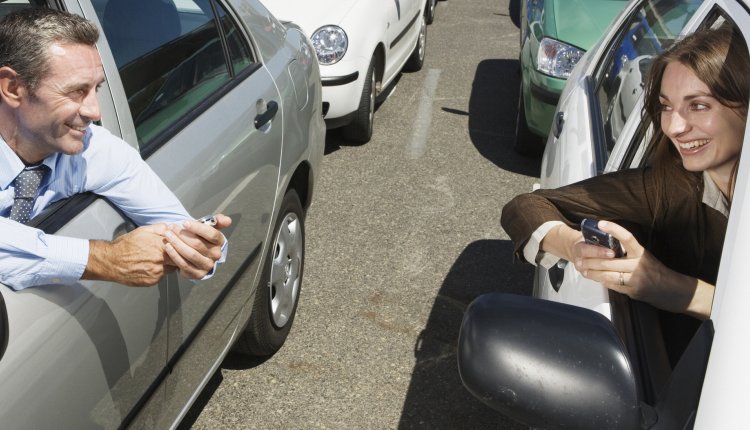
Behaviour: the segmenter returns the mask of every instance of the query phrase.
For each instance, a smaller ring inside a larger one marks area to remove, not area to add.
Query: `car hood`
[[[585,50],[589,49],[605,32],[615,17],[627,4],[628,0],[554,0],[546,4],[545,13],[549,13],[551,8],[553,16],[546,19],[547,23],[555,25],[556,29],[547,33],[560,40]]]
[[[311,37],[313,32],[325,25],[340,25],[351,10],[356,4],[364,0],[317,0],[313,1],[307,0],[270,0],[263,3],[280,21],[292,21],[301,27],[308,37]]]

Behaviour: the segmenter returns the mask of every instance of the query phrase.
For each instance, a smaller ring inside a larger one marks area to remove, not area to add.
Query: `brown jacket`
[[[658,199],[654,182],[654,170],[650,168],[619,171],[595,177],[557,189],[545,189],[517,196],[503,207],[501,224],[514,242],[516,258],[524,259],[522,250],[532,233],[546,221],[559,220],[576,229],[580,229],[580,222],[584,217],[616,222],[631,231],[643,246],[650,250],[662,263],[676,271],[715,284],[728,220],[723,214],[702,202],[703,186],[690,190],[683,187],[674,187],[663,213],[657,217],[655,207]]]

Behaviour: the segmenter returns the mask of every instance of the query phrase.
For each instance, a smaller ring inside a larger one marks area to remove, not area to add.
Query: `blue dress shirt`
[[[176,197],[146,163],[135,149],[102,127],[91,125],[84,136],[84,150],[77,155],[54,154],[42,161],[51,170],[42,181],[32,212],[32,218],[50,204],[73,195],[90,191],[106,198],[119,208],[138,225],[180,222],[191,217]],[[83,274],[88,258],[89,240],[46,234],[42,231],[8,219],[13,202],[14,194],[13,179],[24,169],[25,165],[0,136],[0,281],[16,290],[32,286],[50,284],[69,284],[77,282]],[[226,239],[222,258],[217,264],[224,261],[227,249]]]

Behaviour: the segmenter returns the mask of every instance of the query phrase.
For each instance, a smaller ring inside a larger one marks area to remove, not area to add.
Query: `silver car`
[[[305,213],[311,202],[323,154],[325,137],[319,70],[311,44],[298,27],[282,25],[256,0],[83,0],[44,1],[0,0],[0,16],[20,7],[41,6],[60,7],[96,22],[104,32],[98,44],[107,80],[99,93],[103,126],[135,146],[195,218],[219,212],[232,216],[233,225],[224,231],[229,240],[229,258],[212,279],[197,284],[171,274],[151,288],[131,288],[104,282],[82,281],[76,285],[29,288],[18,292],[0,284],[0,420],[2,428],[175,428],[232,346],[253,355],[271,355],[282,346],[293,322],[301,287],[305,250]],[[110,240],[134,226],[104,199],[82,194],[56,205],[32,221],[37,227],[59,235]]]

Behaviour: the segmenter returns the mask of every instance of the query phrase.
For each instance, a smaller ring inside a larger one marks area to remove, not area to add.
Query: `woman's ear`
[[[0,68],[0,103],[13,107],[17,107],[20,103],[21,98],[25,92],[25,87],[20,81],[18,74],[10,67],[5,66]]]

